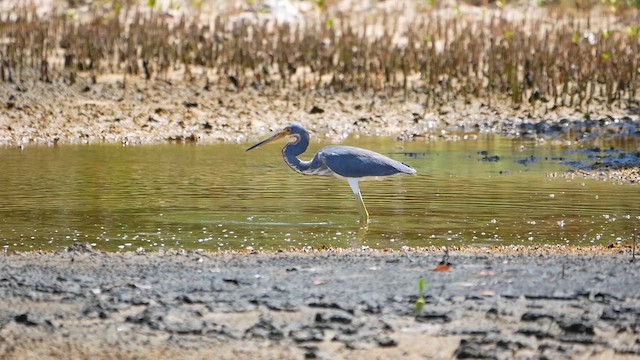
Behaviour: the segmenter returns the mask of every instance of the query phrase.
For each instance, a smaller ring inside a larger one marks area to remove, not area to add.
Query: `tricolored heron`
[[[251,150],[267,143],[289,136],[293,138],[283,149],[284,161],[296,172],[306,175],[333,176],[347,180],[358,202],[361,222],[363,226],[369,223],[369,215],[362,198],[358,183],[361,180],[370,180],[400,174],[415,174],[416,170],[407,165],[372,151],[350,146],[327,146],[320,150],[311,161],[299,160],[297,156],[303,154],[308,147],[310,137],[306,129],[298,124],[291,124],[278,133],[250,147],[246,151]]]

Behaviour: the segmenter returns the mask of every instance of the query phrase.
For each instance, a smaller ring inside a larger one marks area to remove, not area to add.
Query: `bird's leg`
[[[363,226],[364,226],[368,225],[369,221],[369,215],[365,205],[362,197],[360,193],[358,193],[357,195],[356,193],[356,198],[358,201],[360,216],[360,221]]]
[[[360,214],[360,221],[362,226],[367,226],[369,222],[369,215],[363,200],[359,187],[357,179],[353,178],[347,178],[349,184],[357,200]]]

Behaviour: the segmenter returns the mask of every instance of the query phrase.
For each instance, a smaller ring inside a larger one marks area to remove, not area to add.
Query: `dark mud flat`
[[[640,359],[640,263],[632,262],[628,249],[601,254],[566,252],[451,252],[452,272],[433,272],[443,256],[435,252],[386,253],[366,251],[332,251],[305,253],[238,254],[194,253],[112,254],[79,249],[52,254],[25,253],[0,255],[0,357],[4,359],[88,358],[133,359],[161,358],[258,359],[422,358],[439,359],[461,358]],[[414,314],[420,275],[426,279],[425,306],[419,317]]]

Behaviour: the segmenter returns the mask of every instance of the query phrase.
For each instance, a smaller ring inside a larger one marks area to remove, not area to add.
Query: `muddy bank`
[[[637,136],[640,132],[640,116],[637,108],[611,108],[596,105],[584,110],[556,107],[549,109],[545,107],[515,109],[499,102],[490,107],[478,100],[466,104],[460,101],[439,109],[424,108],[424,98],[417,94],[392,94],[300,92],[293,90],[250,89],[237,91],[230,82],[213,85],[195,82],[128,79],[124,83],[122,76],[103,76],[93,85],[89,79],[81,79],[74,85],[51,83],[0,84],[0,145],[21,146],[36,144],[121,142],[125,144],[134,144],[182,141],[203,143],[252,141],[293,122],[299,122],[314,132],[314,139],[338,142],[349,136],[392,136],[404,141],[414,140],[455,139],[480,133],[492,133],[525,138],[555,141],[559,143],[607,137]]]
[[[179,356],[183,358],[259,358],[288,359],[317,358],[490,358],[640,358],[640,301],[638,261],[632,263],[629,249],[595,249],[584,251],[532,249],[521,251],[507,248],[492,253],[479,250],[453,251],[449,260],[454,265],[451,272],[432,271],[442,258],[441,252],[424,251],[387,253],[343,250],[308,253],[233,254],[213,253],[98,253],[78,247],[71,251],[52,254],[25,253],[0,255],[0,351],[6,359],[47,358],[151,358]],[[418,295],[418,278],[426,278],[425,307],[417,317],[413,311]]]

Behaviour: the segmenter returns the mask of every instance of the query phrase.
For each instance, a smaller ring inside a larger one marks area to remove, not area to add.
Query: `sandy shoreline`
[[[526,358],[544,356],[551,358],[640,359],[640,293],[638,289],[640,261],[631,262],[630,248],[547,248],[451,249],[452,272],[434,272],[434,267],[442,260],[442,251],[380,252],[356,250],[328,250],[305,253],[232,253],[176,252],[139,254],[131,253],[99,253],[78,245],[66,252],[3,254],[0,259],[0,351],[6,359],[45,358],[163,358],[178,355],[182,358],[258,358],[287,359],[318,358],[332,359],[349,358]],[[425,307],[417,317],[414,312],[420,276],[426,279]]]

